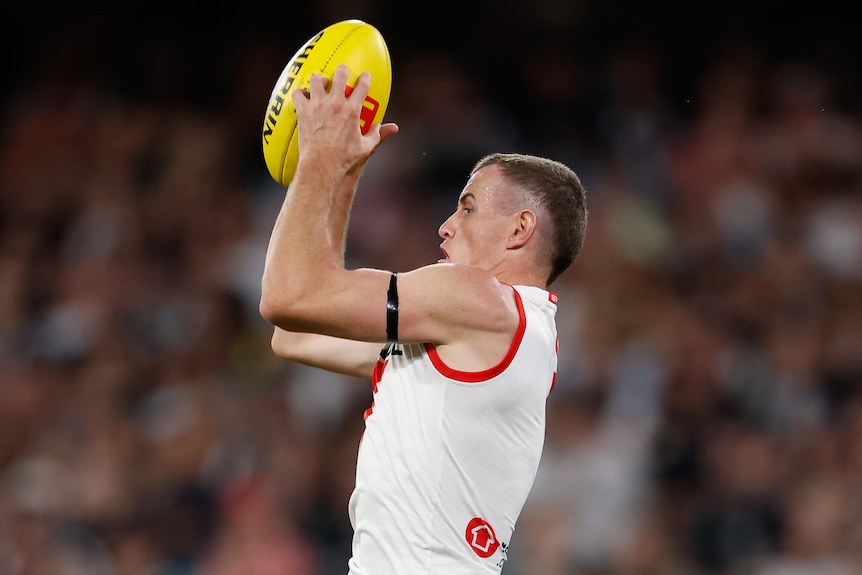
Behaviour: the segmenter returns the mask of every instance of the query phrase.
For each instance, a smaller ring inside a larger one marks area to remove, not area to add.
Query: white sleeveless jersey
[[[507,355],[498,365],[480,372],[463,372],[446,367],[431,344],[398,345],[381,354],[373,375],[373,405],[366,413],[366,428],[359,446],[355,487],[349,502],[349,517],[354,530],[350,575],[500,574],[517,519],[533,485],[544,442],[546,399],[555,382],[557,361],[556,294],[535,287],[514,286],[521,321]]]

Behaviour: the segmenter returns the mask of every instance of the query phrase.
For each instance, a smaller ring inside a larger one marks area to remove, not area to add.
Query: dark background
[[[354,17],[367,20],[383,32],[391,49],[396,80],[400,61],[410,53],[433,50],[455,55],[505,104],[517,106],[518,87],[509,82],[527,53],[571,52],[591,66],[599,66],[608,53],[626,46],[648,46],[660,54],[679,107],[692,92],[692,83],[719,51],[734,43],[754,44],[769,63],[803,59],[836,75],[845,88],[846,103],[858,102],[860,46],[856,24],[846,3],[698,2],[658,2],[611,1],[597,2],[446,2],[427,3],[396,2],[324,2],[292,3],[244,2],[225,6],[128,2],[117,5],[80,6],[52,3],[8,3],[3,9],[3,71],[10,86],[48,73],[71,85],[88,80],[102,81],[126,96],[148,100],[167,100],[217,108],[242,90],[266,91],[261,87],[237,86],[237,70],[250,50],[263,46],[272,51],[271,71],[277,74],[279,61],[288,59],[299,45],[321,28],[337,20]]]
[[[0,551],[2,575],[343,575],[351,544],[346,509],[370,386],[277,360],[269,350],[270,329],[257,314],[257,288],[268,234],[284,190],[268,179],[260,151],[260,128],[270,91],[284,64],[305,40],[334,21],[358,17],[379,27],[391,51],[394,83],[387,117],[403,130],[369,162],[350,224],[349,263],[401,270],[438,258],[436,228],[451,211],[468,169],[480,154],[505,148],[550,155],[570,163],[586,184],[591,215],[584,253],[559,282],[561,358],[558,386],[549,399],[547,444],[537,481],[513,540],[505,575],[772,575],[784,573],[860,573],[862,541],[862,53],[857,20],[848,3],[563,1],[426,3],[335,0],[303,3],[6,3],[0,10]]]

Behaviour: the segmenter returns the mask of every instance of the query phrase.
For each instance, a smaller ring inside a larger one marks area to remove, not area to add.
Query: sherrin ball
[[[364,134],[371,126],[382,122],[389,101],[392,82],[392,73],[390,55],[382,34],[373,26],[361,20],[351,19],[335,23],[318,32],[300,47],[283,69],[271,93],[264,117],[262,133],[263,156],[268,170],[273,179],[286,187],[293,178],[298,160],[297,118],[292,96],[293,91],[308,89],[310,75],[317,74],[330,78],[338,65],[343,64],[349,69],[347,91],[352,90],[360,74],[365,70],[371,73],[371,85],[360,115],[360,128]]]

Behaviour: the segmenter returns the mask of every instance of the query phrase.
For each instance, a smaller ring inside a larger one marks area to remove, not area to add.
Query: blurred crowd
[[[388,118],[402,129],[370,162],[362,178],[348,238],[348,265],[405,270],[439,258],[437,227],[454,207],[469,168],[484,152],[513,150],[548,155],[572,165],[587,186],[590,220],[585,249],[572,269],[558,280],[560,347],[559,382],[549,398],[546,450],[502,573],[509,575],[862,575],[862,108],[844,79],[801,59],[778,61],[754,45],[729,43],[702,64],[684,101],[659,52],[638,43],[611,51],[599,61],[537,42],[511,66],[510,92],[502,97],[466,62],[444,51],[417,50],[399,55]],[[218,107],[128,96],[99,76],[61,79],[49,68],[5,94],[0,139],[0,573],[7,575],[334,575],[345,574],[351,535],[346,509],[371,382],[326,373],[277,359],[268,348],[271,330],[257,315],[259,281],[269,233],[284,192],[267,175],[258,146],[264,103],[287,54],[263,44],[236,56],[233,96]]]

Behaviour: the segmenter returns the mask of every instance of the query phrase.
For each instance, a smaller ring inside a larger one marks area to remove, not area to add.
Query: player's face
[[[491,270],[500,262],[506,250],[507,225],[508,217],[501,207],[504,203],[507,185],[499,172],[499,168],[492,165],[483,168],[473,175],[459,196],[457,209],[440,227],[438,232],[443,241],[440,246],[444,256],[438,263],[453,263],[474,265]]]

